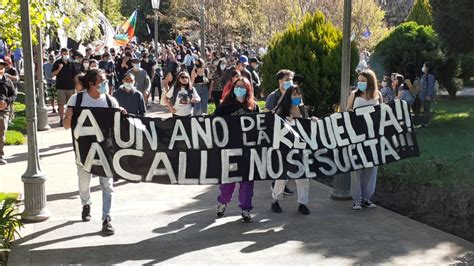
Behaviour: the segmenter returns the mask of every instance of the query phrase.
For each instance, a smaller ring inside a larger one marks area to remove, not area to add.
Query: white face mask
[[[226,65],[225,64],[221,64],[220,67],[220,68],[223,72],[226,68]]]
[[[89,68],[89,63],[84,63],[83,66],[86,70],[87,69]]]
[[[126,83],[122,84],[124,85],[123,87],[128,91],[132,90],[134,89],[134,85],[131,83]]]

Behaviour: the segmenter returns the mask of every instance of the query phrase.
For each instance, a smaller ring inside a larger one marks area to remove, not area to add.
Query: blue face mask
[[[283,84],[283,88],[286,90],[293,86],[293,83],[290,79],[289,81],[285,81]]]
[[[104,82],[100,84],[99,89],[99,93],[102,94],[106,94],[108,90],[108,86],[107,82]]]
[[[293,98],[291,99],[292,105],[298,106],[302,103],[302,99],[300,98]]]
[[[361,92],[365,92],[367,88],[367,82],[359,82],[357,83],[357,87]]]
[[[237,97],[245,97],[247,93],[246,89],[243,87],[235,87],[233,91],[234,95]]]

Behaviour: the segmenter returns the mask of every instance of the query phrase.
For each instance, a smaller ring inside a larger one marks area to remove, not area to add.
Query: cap
[[[249,63],[258,63],[258,59],[255,57],[253,57],[249,59]]]
[[[239,62],[244,64],[247,65],[250,63],[248,62],[249,60],[247,56],[243,55],[242,54],[239,58]]]

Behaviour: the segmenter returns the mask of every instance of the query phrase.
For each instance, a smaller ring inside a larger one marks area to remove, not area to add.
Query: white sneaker
[[[217,209],[216,214],[218,218],[219,216],[219,218],[224,216],[225,211],[226,207],[226,204],[223,204],[219,203],[217,207]]]
[[[355,202],[354,200],[353,207],[351,207],[355,210],[361,210],[362,208],[361,204],[361,200],[356,200]]]
[[[251,218],[250,211],[241,210],[243,211],[241,212],[242,218],[242,222],[245,223],[251,222]]]

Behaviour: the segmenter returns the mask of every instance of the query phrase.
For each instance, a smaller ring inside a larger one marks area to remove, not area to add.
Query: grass
[[[212,115],[215,111],[215,104],[213,103],[209,103],[208,108],[208,114]],[[263,111],[265,106],[265,101],[258,101],[257,104],[258,104],[261,111]]]
[[[18,102],[14,102],[15,118],[11,122],[6,133],[6,142],[5,140],[6,145],[20,145],[26,142],[27,124],[25,111],[26,107],[25,104]]]
[[[0,192],[0,202],[2,202],[8,199],[14,200],[18,199],[19,195],[19,193],[8,193]]]
[[[413,182],[443,187],[443,186],[468,182],[474,182],[474,102],[474,98],[460,98],[453,100],[443,98],[433,105],[434,113],[431,125],[426,128],[421,128],[416,130],[416,134],[420,151],[420,157],[410,159],[394,163],[381,168],[381,177],[401,180],[409,183]]]

